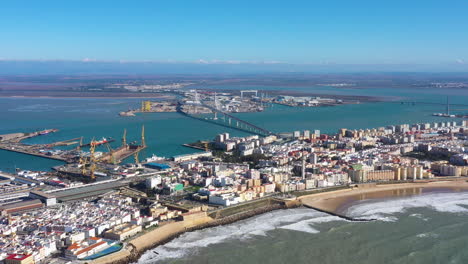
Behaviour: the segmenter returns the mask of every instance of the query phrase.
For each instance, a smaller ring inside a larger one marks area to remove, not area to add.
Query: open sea
[[[179,155],[198,151],[181,145],[185,143],[212,139],[219,133],[228,132],[235,136],[246,136],[244,132],[192,119],[176,113],[141,113],[134,117],[119,117],[118,112],[139,106],[142,99],[122,98],[113,99],[93,98],[18,98],[0,98],[0,134],[20,132],[29,132],[56,127],[60,132],[24,140],[25,143],[48,143],[76,138],[83,136],[84,142],[88,142],[93,138],[98,139],[111,137],[117,140],[111,144],[114,148],[119,145],[124,129],[127,129],[127,141],[139,140],[141,136],[141,126],[145,126],[147,148],[140,154],[140,160],[153,154],[169,157]],[[331,107],[299,108],[275,105],[260,113],[238,113],[238,117],[274,132],[291,132],[295,130],[318,129],[323,133],[335,133],[340,128],[358,129],[363,128],[371,128],[393,124],[412,123],[434,121],[447,121],[447,118],[433,117],[432,113],[445,111],[445,105],[407,104],[403,105],[397,102],[407,100],[444,103],[449,95],[451,103],[468,104],[468,89],[437,89],[433,88],[391,89],[384,88],[374,89],[362,89],[323,87],[298,88],[243,86],[223,86],[222,89],[258,89],[263,91],[291,89],[319,94],[365,95],[381,97],[396,101],[346,105]],[[0,149],[0,171],[13,171],[17,168],[35,170],[47,170],[61,162],[7,152]],[[453,106],[453,113],[468,113],[468,106]],[[101,151],[108,151],[102,147]]]
[[[303,208],[275,211],[228,225],[187,233],[168,243],[144,254],[138,263],[323,263],[342,264],[389,263],[468,263],[468,192],[433,192],[416,196],[360,201],[351,205],[346,212],[349,216],[379,218],[376,222],[350,222],[309,209]],[[127,141],[139,140],[141,127],[145,124],[147,148],[141,153],[140,160],[153,154],[168,157],[197,151],[181,144],[202,140],[212,139],[216,134],[228,132],[235,136],[242,136],[246,133],[185,117],[177,113],[157,113],[139,114],[135,117],[119,117],[118,112],[139,106],[142,99],[22,98],[0,98],[0,134],[34,131],[56,127],[60,132],[25,140],[24,143],[49,143],[83,136],[86,142],[93,138],[112,137],[117,140],[110,145],[118,146],[124,129],[127,128]],[[420,101],[444,103],[449,95],[451,103],[468,104],[468,90],[460,89],[413,88],[403,89],[361,89],[322,87],[296,88],[272,87],[227,87],[223,89],[245,89],[278,90],[295,89],[320,94],[366,95],[384,97],[395,101],[391,102],[367,103],[332,107],[298,108],[275,105],[263,112],[236,114],[241,118],[272,131],[283,132],[319,129],[323,133],[334,133],[340,128],[370,128],[394,124],[441,121],[448,119],[430,116],[435,112],[445,112],[445,105],[401,105],[398,101]],[[16,168],[35,170],[47,170],[61,162],[4,151],[0,151],[0,171],[12,171]],[[468,106],[452,106],[453,113],[468,113]]]
[[[146,252],[139,260],[138,264],[170,263],[175,264],[268,263],[277,264],[290,263],[307,264],[311,263],[324,264],[377,264],[381,263],[412,264],[455,263],[459,264],[468,263],[468,192],[432,192],[415,196],[360,201],[353,204],[346,210],[346,214],[353,217],[379,219],[371,222],[352,222],[307,208],[300,208],[275,211],[227,225],[186,233],[166,244]]]

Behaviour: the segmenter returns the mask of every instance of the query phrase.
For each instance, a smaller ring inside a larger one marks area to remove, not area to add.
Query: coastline
[[[441,180],[424,182],[404,183],[378,184],[367,187],[357,187],[329,192],[307,195],[298,198],[304,206],[311,208],[342,215],[344,214],[347,207],[357,201],[368,199],[378,199],[402,197],[421,194],[425,191],[437,189],[445,189],[453,191],[457,191],[468,190],[468,183],[466,179],[459,179],[451,180],[445,179]]]
[[[237,213],[220,218],[207,216],[194,220],[188,220],[172,222],[168,223],[149,232],[141,235],[131,240],[119,251],[85,263],[94,264],[127,264],[137,262],[141,255],[147,251],[153,249],[158,246],[165,244],[185,233],[189,232],[222,225],[226,225],[275,210],[295,208],[301,206],[301,204],[294,201],[287,201],[277,200],[273,198],[269,198],[269,205]]]
[[[346,207],[357,201],[367,199],[373,199],[392,198],[413,195],[420,195],[424,190],[439,189],[447,189],[453,191],[457,191],[468,190],[468,183],[466,179],[446,179],[433,181],[402,183],[363,185],[359,185],[355,187],[303,195],[295,200],[279,200],[271,198],[269,205],[249,210],[243,211],[220,218],[207,216],[194,220],[187,220],[168,223],[149,232],[139,236],[128,242],[120,251],[86,263],[93,264],[105,264],[110,263],[121,264],[136,263],[143,253],[160,245],[167,243],[185,233],[193,231],[232,223],[275,210],[295,208],[302,206],[345,218],[350,218],[344,214]]]
[[[32,95],[1,95],[0,93],[0,98],[8,99],[15,98],[29,98],[34,99],[38,98],[49,99],[135,99],[156,98],[170,98],[170,96],[160,95],[153,95],[149,94],[148,96],[124,96],[126,95],[118,96],[94,96],[96,95],[90,96],[73,96],[75,95],[67,96],[54,96]]]

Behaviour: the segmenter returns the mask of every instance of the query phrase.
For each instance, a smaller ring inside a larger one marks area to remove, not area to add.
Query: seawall
[[[222,225],[226,225],[232,223],[275,210],[293,208],[301,206],[300,201],[286,201],[269,198],[269,203],[268,205],[240,212],[227,216],[219,218],[215,218],[208,216],[199,219],[188,221],[188,220],[172,222],[161,226],[128,242],[124,248],[118,252],[111,254],[95,260],[86,262],[90,264],[127,264],[137,262],[138,260],[146,251],[169,242],[178,237],[184,233]],[[229,207],[225,209],[233,209]]]

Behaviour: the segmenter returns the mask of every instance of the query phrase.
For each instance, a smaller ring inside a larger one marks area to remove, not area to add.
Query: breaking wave
[[[319,233],[318,224],[335,221],[350,222],[344,219],[306,208],[291,209],[274,211],[227,225],[209,228],[186,233],[166,244],[150,250],[143,254],[138,263],[145,264],[160,263],[168,259],[185,257],[195,253],[200,249],[212,245],[234,240],[244,241],[257,236],[267,236],[269,231],[277,229],[293,230],[311,234]],[[358,219],[376,219],[380,221],[398,221],[397,213],[403,213],[409,209],[425,207],[441,212],[456,213],[468,213],[468,192],[459,192],[457,193],[434,193],[402,198],[394,198],[383,200],[367,200],[355,203],[346,210],[345,215]],[[423,233],[416,236],[419,238],[436,237],[436,235]],[[425,221],[430,220],[419,214],[412,214],[408,217],[415,217]]]
[[[274,211],[251,218],[227,225],[210,228],[186,233],[166,244],[150,250],[143,254],[138,263],[150,264],[151,263],[156,263],[169,258],[180,258],[196,251],[201,248],[231,240],[245,240],[250,239],[255,236],[267,236],[267,232],[278,228],[299,231],[309,233],[318,233],[319,231],[312,226],[315,224],[334,221],[345,221],[337,216],[330,216],[324,213],[305,208],[290,209]]]
[[[455,192],[451,193],[434,193],[402,198],[395,198],[378,201],[372,200],[359,202],[353,205],[346,210],[345,214],[351,217],[358,218],[373,218],[385,221],[395,221],[398,219],[393,214],[404,212],[411,208],[430,208],[439,212],[452,213],[468,213],[468,192]],[[424,220],[428,220],[419,215],[414,214],[413,217],[418,217]]]

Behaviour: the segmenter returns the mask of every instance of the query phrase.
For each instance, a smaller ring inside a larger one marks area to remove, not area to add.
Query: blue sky
[[[165,61],[188,62],[204,61],[255,62],[280,62],[298,64],[321,64],[325,63],[352,64],[443,64],[468,63],[468,1],[430,1],[409,0],[339,1],[334,0],[310,1],[260,1],[250,0],[184,1],[178,0],[154,1],[50,1],[44,0],[40,1],[4,0],[0,7],[0,58],[16,60],[85,60]]]

